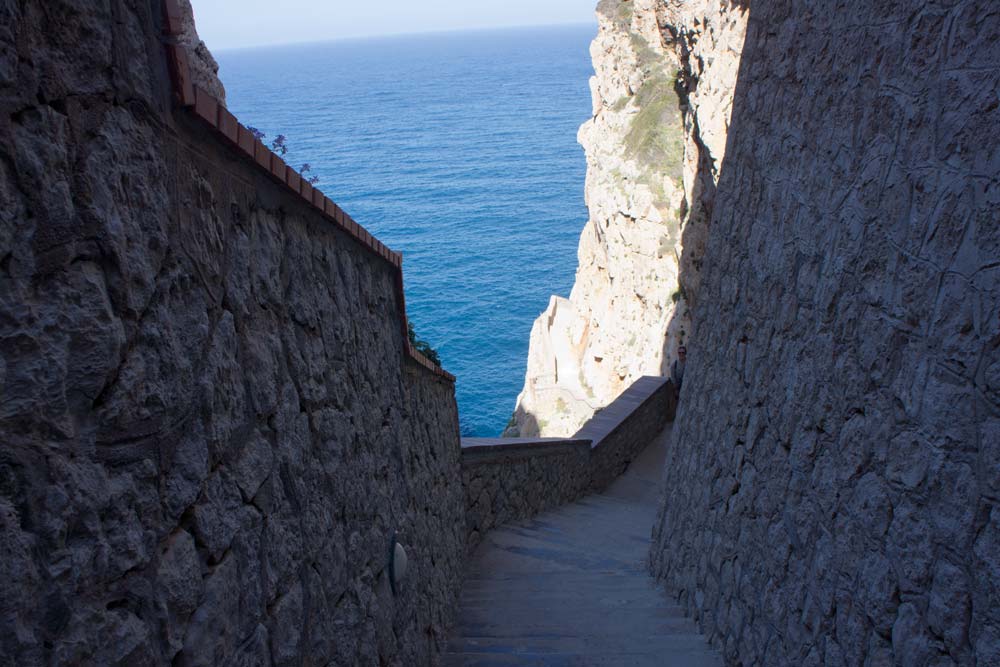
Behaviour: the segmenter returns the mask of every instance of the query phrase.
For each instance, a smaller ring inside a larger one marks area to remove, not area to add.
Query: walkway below
[[[700,635],[696,626],[647,574],[646,560],[656,513],[662,465],[671,434],[669,426],[604,493],[591,495],[571,504],[541,514],[534,518],[506,525],[490,532],[473,556],[463,590],[455,633],[442,662],[446,666],[478,666],[543,665],[547,667],[722,667],[722,660]]]

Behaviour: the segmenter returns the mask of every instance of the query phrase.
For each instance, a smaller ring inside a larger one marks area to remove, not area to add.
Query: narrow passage
[[[646,561],[657,504],[663,462],[671,431],[670,425],[605,492],[544,513],[535,518],[510,524],[492,531],[476,551],[464,586],[455,632],[443,661],[444,666],[495,667],[517,665],[555,667],[721,667],[723,662],[673,600],[657,587],[647,571]]]

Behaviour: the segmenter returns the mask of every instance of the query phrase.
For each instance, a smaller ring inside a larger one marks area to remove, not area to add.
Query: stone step
[[[708,652],[704,654],[676,654],[668,655],[645,653],[636,653],[613,655],[593,655],[541,653],[493,654],[471,653],[453,653],[444,655],[442,663],[443,667],[508,667],[512,666],[527,667],[722,667],[723,663],[716,655]]]
[[[721,657],[707,645],[700,634],[672,635],[666,637],[635,635],[630,637],[596,636],[583,638],[576,636],[548,638],[544,637],[508,638],[475,637],[465,638],[449,647],[446,659],[459,654],[470,661],[463,664],[476,664],[475,658],[515,657],[527,660],[547,658],[557,660],[561,657],[575,657],[590,660],[601,658],[605,660],[625,660],[624,664],[637,664],[718,667],[722,667]],[[586,662],[569,664],[602,664]]]
[[[529,519],[501,527],[488,534],[472,558],[462,592],[459,613],[443,664],[477,667],[519,665],[619,667],[722,667],[722,660],[697,631],[696,623],[683,615],[683,609],[649,578],[646,562],[656,510],[659,478],[665,439],[642,454],[621,479],[612,484],[607,493],[587,497]]]
[[[574,576],[574,577],[559,576],[558,581],[550,583],[538,578],[525,581],[519,581],[512,577],[507,577],[501,580],[479,580],[466,582],[462,596],[462,600],[490,595],[515,598],[526,594],[575,596],[581,587],[596,594],[619,594],[633,596],[650,596],[661,600],[660,592],[648,582],[624,580],[619,577],[610,577],[611,583],[598,578]]]
[[[537,639],[570,636],[580,638],[577,631],[567,635],[567,628],[588,628],[588,639],[601,638],[628,638],[642,635],[671,636],[699,636],[696,625],[693,621],[676,613],[666,612],[649,607],[635,607],[636,614],[620,615],[613,623],[608,620],[615,610],[579,612],[573,616],[556,614],[554,609],[542,609],[529,613],[523,610],[515,621],[498,623],[491,619],[485,609],[462,620],[458,627],[463,639],[478,638]]]

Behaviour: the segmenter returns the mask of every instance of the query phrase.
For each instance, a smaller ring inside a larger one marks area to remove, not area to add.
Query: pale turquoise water
[[[288,136],[290,164],[310,163],[321,179],[319,187],[390,247],[403,252],[408,311],[419,335],[437,348],[445,368],[459,377],[456,388],[463,434],[497,436],[509,417],[523,381],[530,327],[553,293],[567,295],[573,283],[578,236],[588,215],[583,200],[585,161],[575,135],[591,112],[588,79],[592,72],[588,48],[597,27],[578,26],[412,36],[217,53],[230,107],[242,121],[273,136],[281,132]]]

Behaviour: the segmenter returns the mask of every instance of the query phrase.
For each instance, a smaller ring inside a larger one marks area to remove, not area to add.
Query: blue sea
[[[271,137],[284,133],[290,150],[285,159],[296,167],[308,162],[321,181],[316,185],[391,248],[403,252],[407,307],[418,334],[438,350],[444,367],[458,377],[456,389],[463,435],[497,436],[510,416],[523,383],[531,325],[553,294],[568,295],[573,282],[579,234],[588,216],[584,201],[585,157],[576,140],[577,129],[592,114],[588,80],[593,71],[588,50],[597,26],[572,26],[403,36],[217,52],[230,108],[244,124],[256,127]]]

